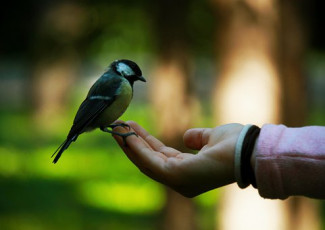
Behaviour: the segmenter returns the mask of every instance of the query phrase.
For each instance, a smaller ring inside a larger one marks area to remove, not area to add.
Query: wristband
[[[256,181],[254,171],[251,166],[250,161],[251,156],[255,145],[255,142],[260,132],[260,128],[254,125],[248,125],[244,126],[238,137],[235,149],[235,178],[239,187],[241,188],[245,188],[251,184],[256,188]]]

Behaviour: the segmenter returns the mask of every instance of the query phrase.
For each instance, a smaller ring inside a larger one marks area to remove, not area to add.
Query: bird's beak
[[[142,76],[138,76],[138,80],[145,82],[146,82],[146,79]]]

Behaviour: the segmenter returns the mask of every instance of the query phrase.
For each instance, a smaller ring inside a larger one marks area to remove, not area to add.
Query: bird
[[[128,127],[130,129],[129,125],[124,123],[114,124],[115,121],[125,112],[131,101],[133,96],[133,86],[135,81],[139,81],[146,82],[146,79],[142,76],[142,72],[139,67],[135,62],[125,59],[121,59],[112,62],[107,70],[91,87],[85,99],[81,104],[76,114],[71,128],[66,139],[53,154],[52,157],[56,155],[53,161],[54,165],[60,158],[63,152],[69,147],[72,142],[75,142],[80,134],[91,131],[97,128],[104,132],[105,132],[123,137],[124,144],[126,144],[125,139],[131,135],[137,135],[135,132],[119,133],[112,130],[118,126]]]

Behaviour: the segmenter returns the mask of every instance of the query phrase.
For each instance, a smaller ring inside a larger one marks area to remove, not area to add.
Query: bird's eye
[[[121,62],[117,64],[116,68],[117,72],[118,72],[123,76],[130,76],[135,75],[134,71],[126,64],[125,64]]]

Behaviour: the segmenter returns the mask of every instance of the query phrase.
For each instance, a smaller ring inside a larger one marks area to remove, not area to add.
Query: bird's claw
[[[136,135],[134,136],[138,137],[138,134],[134,132],[128,132],[130,133],[125,133],[122,135],[118,135],[121,136],[123,140],[123,145],[126,147],[128,147],[126,140],[127,137],[132,135]],[[117,135],[119,134],[115,134]]]
[[[103,128],[101,128],[102,131],[113,134],[114,135],[116,135],[122,137],[124,146],[127,147],[126,139],[128,136],[135,135],[137,138],[138,136],[138,134],[134,132],[122,133],[120,133],[107,129],[107,127]],[[115,127],[120,126],[125,127],[129,127],[130,129],[130,126],[126,124],[122,123],[121,124],[111,125],[108,127],[112,128],[112,125],[115,129]]]
[[[114,124],[107,126],[113,129],[117,127],[123,127],[123,128],[127,127],[129,131],[130,129],[130,125],[129,125],[125,123],[120,123],[118,124]]]

